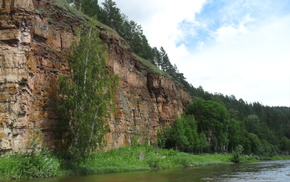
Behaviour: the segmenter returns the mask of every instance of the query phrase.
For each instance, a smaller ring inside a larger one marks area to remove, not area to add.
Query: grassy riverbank
[[[137,171],[141,170],[162,169],[169,168],[184,167],[206,165],[214,164],[219,163],[229,163],[231,158],[231,154],[207,154],[195,155],[184,153],[179,152],[172,150],[168,150],[160,149],[149,146],[139,146],[137,147],[124,147],[117,150],[111,150],[107,152],[102,153],[98,153],[82,162],[74,165],[68,164],[65,168],[68,175],[75,175],[107,173]]]
[[[125,172],[145,170],[150,170],[183,167],[193,167],[223,163],[230,163],[232,158],[232,154],[203,154],[195,155],[169,150],[160,149],[150,146],[133,146],[131,147],[125,147],[104,152],[100,152],[80,162],[70,162],[59,157],[52,155],[47,152],[31,155],[4,155],[0,157],[0,179],[6,179],[39,178],[58,176],[63,176],[82,175],[108,173]],[[251,162],[258,161],[259,157],[255,156],[241,156],[241,162]],[[290,156],[274,156],[272,160],[285,159],[290,159]]]
[[[48,152],[40,152],[42,153],[34,154],[22,154],[8,155],[8,154],[0,156],[0,179],[15,179],[36,178],[41,178],[52,177],[61,175],[61,160],[60,160],[56,157]]]

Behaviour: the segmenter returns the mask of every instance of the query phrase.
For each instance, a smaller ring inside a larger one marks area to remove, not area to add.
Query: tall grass
[[[3,179],[18,179],[37,178],[41,178],[57,176],[60,174],[60,160],[54,156],[47,152],[44,152],[32,155],[24,154],[9,155],[7,154],[0,157],[0,178]]]
[[[125,172],[145,170],[150,170],[170,168],[184,167],[206,165],[220,163],[225,163],[230,162],[231,155],[227,154],[218,154],[196,155],[178,152],[173,150],[160,149],[150,146],[132,146],[130,147],[123,147],[119,149],[114,149],[107,152],[101,152],[94,155],[80,162],[76,163],[67,163],[65,168],[66,168],[67,175],[80,175],[95,174],[106,173]]]

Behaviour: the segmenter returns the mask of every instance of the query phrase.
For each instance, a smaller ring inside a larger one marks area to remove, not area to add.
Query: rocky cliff
[[[74,33],[79,25],[87,21],[85,17],[72,9],[49,0],[0,0],[0,148],[1,152],[25,150],[32,130],[38,128],[42,130],[44,143],[52,148],[56,146],[55,134],[53,128],[54,123],[57,122],[57,115],[50,101],[56,98],[58,86],[57,82],[59,75],[66,74],[69,68],[65,59],[65,53],[69,48],[74,37]],[[144,61],[133,54],[131,49],[116,33],[100,26],[96,27],[101,31],[100,36],[104,43],[108,45],[109,58],[107,62],[113,73],[119,74],[120,82],[115,99],[116,109],[109,121],[110,130],[106,137],[108,148],[113,148],[131,144],[133,138],[143,142],[151,142],[155,140],[157,129],[172,123],[176,117],[181,115],[185,106],[191,101],[189,94],[182,87],[177,87],[174,81],[164,75],[152,70]]]

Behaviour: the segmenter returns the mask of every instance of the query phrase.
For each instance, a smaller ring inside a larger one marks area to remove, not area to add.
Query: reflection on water
[[[22,179],[21,182],[204,182],[208,181],[235,182],[257,182],[263,182],[267,181],[271,182],[275,181],[280,182],[290,182],[290,160],[282,160],[280,161],[271,161],[255,163],[241,164],[229,164],[217,165],[201,167],[189,168],[185,168],[165,170],[155,171],[137,172],[129,173],[107,174],[91,176],[77,177],[71,177],[48,179],[38,179],[23,181]]]

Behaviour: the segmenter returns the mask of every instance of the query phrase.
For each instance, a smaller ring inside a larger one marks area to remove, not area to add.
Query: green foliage
[[[171,78],[167,73],[157,68],[156,65],[153,64],[144,59],[137,55],[134,56],[144,65],[141,66],[145,66],[145,69],[143,69],[147,71],[143,73],[141,74],[145,75],[149,74],[146,72],[149,71],[150,73],[154,73],[166,76],[166,77]]]
[[[262,154],[262,147],[261,142],[259,138],[256,134],[250,133],[249,133],[247,137],[248,138],[250,142],[251,152],[252,153],[256,155],[258,155]]]
[[[163,130],[158,132],[158,143],[160,147],[169,149],[171,148],[175,148],[181,151],[190,152],[200,152],[205,148],[208,146],[205,135],[202,133],[198,134],[197,129],[197,125],[194,117],[192,116],[185,116],[181,118],[177,118],[172,127],[167,127]]]
[[[213,101],[208,101],[201,99],[197,99],[196,101],[191,104],[186,108],[185,113],[187,115],[194,115],[197,121],[198,125],[198,130],[200,133],[204,133],[206,137],[209,142],[210,150],[218,152],[221,152],[227,150],[229,141],[228,136],[228,128],[230,120],[229,119],[229,113],[228,111],[223,105]]]
[[[157,169],[171,168],[176,167],[186,167],[190,165],[196,166],[230,162],[230,155],[226,154],[198,155],[193,155],[185,153],[178,152],[173,150],[161,149],[156,148],[151,146],[142,146],[124,147],[117,149],[113,149],[106,152],[100,152],[95,154],[79,163],[67,164],[67,169],[72,174],[76,175],[108,173],[117,172],[124,172],[144,170]],[[140,159],[140,154],[145,154],[145,159]]]
[[[20,156],[19,161],[19,171],[21,172],[21,176],[26,176],[30,178],[50,177],[57,176],[57,175],[59,171],[60,164],[57,158],[56,158],[47,152],[41,152],[43,153],[32,155],[24,155]]]
[[[163,150],[163,155],[168,156],[177,156],[178,154],[179,153],[175,150],[171,149],[167,150]]]
[[[58,159],[47,152],[40,152],[42,153],[32,155],[28,154],[5,155],[0,157],[0,178],[5,179],[13,179],[34,178],[40,178],[51,177],[59,175],[60,169],[60,162]]]
[[[171,127],[168,126],[163,129],[158,131],[157,134],[157,145],[161,148],[165,148],[170,149],[175,148],[175,143],[172,136],[172,131],[173,131]]]
[[[118,32],[118,33],[120,32],[122,28],[122,24],[124,23],[124,16],[121,12],[119,8],[117,7],[115,2],[111,0],[104,0],[106,1],[102,3],[104,8],[100,9],[100,13],[98,17],[99,20],[103,23],[107,25]]]
[[[283,137],[281,140],[280,145],[281,146],[279,146],[281,151],[283,151],[283,153],[288,154],[290,154],[290,139],[286,138],[288,137]]]
[[[245,154],[252,154],[266,157],[266,156],[270,157],[276,154],[278,150],[288,152],[288,140],[285,136],[279,147],[278,144],[277,146],[278,140],[273,131],[268,127],[266,123],[261,122],[257,115],[250,115],[243,121],[238,121],[238,113],[233,111],[230,112],[224,105],[214,101],[200,99],[196,99],[193,103],[187,106],[183,117],[176,120],[176,121],[171,128],[166,128],[162,131],[158,131],[158,143],[161,148],[175,148],[182,151],[189,152],[200,152],[204,151],[211,152],[231,152],[236,153],[234,149],[241,145]]]
[[[103,4],[103,8],[100,9],[100,13],[98,15],[98,20],[107,25],[119,33],[120,36],[125,39],[127,43],[128,43],[135,53],[143,58],[151,61],[152,63],[153,58],[153,54],[152,49],[149,44],[147,38],[143,35],[143,31],[140,25],[131,20],[131,21],[127,19],[126,15],[122,14],[120,9],[119,9],[114,1],[110,0],[106,0]]]
[[[163,47],[159,50],[155,47],[150,46],[146,37],[143,33],[142,27],[132,20],[128,20],[127,16],[123,14],[117,6],[116,2],[110,0],[106,0],[102,3],[103,7],[98,6],[97,0],[63,0],[68,3],[86,15],[94,18],[106,25],[110,27],[115,31],[129,44],[132,49],[134,53],[151,63],[155,65],[164,72],[176,81],[178,85],[182,86],[189,87],[189,85],[185,78],[183,74],[179,72],[176,65],[172,65],[170,61],[168,56]],[[66,3],[65,10],[68,5]],[[154,70],[156,72],[155,67]],[[160,70],[156,71],[160,72]]]
[[[240,121],[236,119],[232,118],[230,118],[230,120],[228,128],[228,138],[229,142],[228,147],[228,152],[233,152],[235,148],[239,145],[245,146],[244,147],[245,154],[246,153],[251,153],[250,142],[248,138],[246,137],[248,134],[248,133],[243,126],[243,123]]]
[[[202,87],[195,88],[192,86],[189,87],[191,94],[194,98],[202,98],[206,100],[212,100],[225,105],[230,113],[231,120],[235,119],[234,120],[239,123],[240,126],[236,127],[230,125],[229,128],[231,132],[238,133],[237,136],[229,135],[231,139],[237,141],[232,143],[230,139],[229,148],[231,152],[236,145],[235,143],[240,144],[244,147],[244,153],[249,154],[253,153],[261,155],[263,153],[263,148],[267,149],[272,154],[277,152],[288,153],[282,150],[281,149],[281,143],[283,138],[286,137],[288,140],[290,137],[289,131],[290,127],[290,107],[274,107],[264,106],[257,102],[252,103],[248,103],[241,99],[236,99],[233,95],[229,96],[218,93],[212,94],[208,92],[204,91]],[[260,142],[260,143],[259,144],[260,148],[258,151],[256,147],[251,148],[253,145],[252,140],[248,133],[256,134]],[[267,142],[261,142],[263,140]]]
[[[267,124],[261,121],[257,115],[249,115],[245,120],[245,125],[248,132],[256,134],[260,139],[263,139],[270,143],[274,144],[278,143],[278,139],[277,138],[267,125]]]
[[[91,17],[97,16],[99,11],[98,0],[82,0],[82,2],[81,11],[85,14]]]
[[[50,10],[46,9],[45,11],[39,11],[37,12],[45,14],[48,18],[49,23],[52,24],[56,25],[57,27],[61,27],[65,29],[71,29],[71,25],[66,22],[72,22],[77,21],[82,22],[86,22],[88,17],[81,12],[77,10],[63,0],[56,0],[47,2],[50,7]],[[59,13],[60,14],[64,17],[60,20],[59,17]]]
[[[0,179],[20,179],[38,177],[49,177],[56,176],[89,175],[105,173],[138,171],[143,170],[195,166],[201,166],[222,163],[229,163],[232,159],[232,155],[228,154],[206,154],[194,155],[173,150],[161,149],[147,145],[145,146],[140,145],[138,146],[124,147],[117,149],[113,149],[106,152],[99,152],[85,158],[81,161],[61,160],[52,155],[47,152],[42,152],[33,157],[26,154],[6,155],[0,156]],[[254,155],[240,155],[240,162],[258,161],[260,158]],[[270,159],[289,159],[289,156],[275,156]],[[140,154],[144,154],[145,158],[140,160]]]
[[[46,150],[46,148],[42,146],[42,139],[43,135],[41,130],[39,129],[33,129],[35,130],[31,130],[30,133],[27,149],[26,154],[30,155],[31,156],[35,155],[41,152],[43,149]]]
[[[36,130],[31,130],[29,140],[27,151],[24,153],[12,155],[7,154],[0,156],[0,178],[7,179],[13,179],[34,178],[38,178],[53,177],[59,175],[60,171],[60,161],[54,156],[50,153],[48,151],[45,147],[42,146],[42,132],[38,129],[34,129]]]
[[[98,0],[63,0],[68,3],[69,3],[73,6],[78,10],[81,11],[86,14],[90,16],[94,16],[97,15],[98,9],[99,8],[98,4]]]
[[[241,161],[240,157],[242,154],[243,150],[243,146],[242,145],[238,145],[235,149],[233,153],[233,157],[231,161],[235,163],[240,163]]]
[[[150,168],[154,169],[158,169],[161,168],[160,164],[161,158],[158,156],[153,155],[149,157],[146,159],[146,162]]]
[[[189,140],[193,138],[193,136],[185,131],[186,129],[189,130],[190,130],[190,128],[188,129],[185,127],[190,127],[185,125],[189,124],[185,121],[179,118],[174,122],[174,124],[172,128],[172,136],[173,140],[175,143],[176,148],[181,151],[186,151],[186,149],[190,148],[190,142]]]
[[[203,150],[203,149],[207,148],[209,145],[207,141],[206,135],[204,133],[200,133],[199,136],[197,146],[196,148],[199,152],[200,154]]]
[[[272,154],[278,152],[287,153],[287,147],[281,145],[287,143],[284,137],[290,140],[290,109],[286,107],[272,107],[264,106],[257,102],[249,104],[241,99],[236,99],[234,95],[229,96],[218,93],[212,94],[206,91],[201,87],[195,88],[187,82],[183,74],[178,71],[176,65],[172,65],[166,52],[163,47],[159,49],[150,46],[146,37],[143,33],[142,27],[135,22],[130,20],[123,14],[114,1],[110,0],[106,0],[103,4],[103,8],[97,7],[97,0],[65,0],[68,2],[72,2],[75,7],[91,17],[96,16],[98,20],[114,29],[131,47],[136,54],[147,60],[139,59],[151,72],[165,75],[176,80],[177,85],[183,86],[189,90],[193,99],[201,98],[207,101],[211,100],[223,105],[228,110],[223,112],[221,107],[215,108],[208,105],[214,105],[207,102],[209,109],[202,114],[206,118],[199,118],[199,115],[193,114],[196,118],[198,125],[198,134],[203,133],[209,142],[209,146],[208,151],[215,152],[219,152],[226,151],[233,152],[234,148],[241,144],[244,148],[244,154],[250,154],[252,153],[261,155]],[[213,108],[213,113],[227,113],[229,116],[217,116],[210,113]],[[174,142],[167,140],[163,145],[170,146]],[[250,135],[249,133],[256,135],[258,139]],[[181,137],[182,141],[186,143],[186,139]],[[148,64],[148,61],[151,63],[157,67]],[[218,117],[228,118],[225,120]],[[42,13],[39,9],[37,12]],[[143,72],[142,67],[140,72]]]
[[[130,46],[135,54],[147,60],[151,63],[155,65],[164,72],[165,72],[169,75],[181,85],[186,86],[190,85],[185,81],[185,78],[182,73],[179,72],[176,65],[172,65],[166,52],[162,46],[159,50],[155,47],[150,46],[146,37],[143,33],[142,27],[132,20],[128,20],[127,16],[121,13],[121,10],[117,6],[115,2],[111,0],[106,0],[103,4],[103,8],[100,9],[98,16],[98,20],[107,25],[116,31]],[[156,73],[156,69],[155,70]]]
[[[94,25],[89,25],[83,28],[79,35],[80,39],[79,42],[73,44],[71,53],[68,57],[68,61],[70,66],[70,73],[68,76],[60,78],[59,103],[59,109],[61,116],[61,120],[57,128],[60,135],[64,140],[68,150],[74,159],[78,159],[87,156],[96,149],[103,148],[101,147],[105,144],[104,137],[107,131],[107,125],[105,119],[110,117],[110,111],[113,111],[113,105],[111,101],[113,99],[118,80],[116,75],[111,76],[106,64],[105,48],[98,36],[98,32],[94,30]]]

